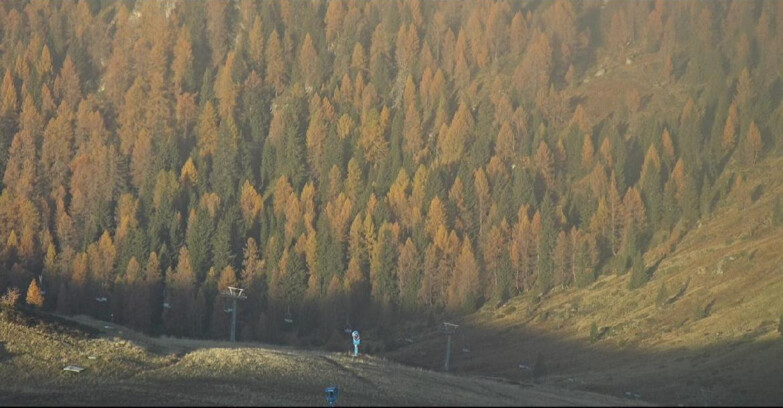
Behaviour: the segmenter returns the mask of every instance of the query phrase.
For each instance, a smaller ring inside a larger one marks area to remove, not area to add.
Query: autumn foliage
[[[588,285],[600,274],[633,271],[635,287],[643,284],[644,254],[677,224],[690,225],[709,212],[712,187],[728,165],[752,165],[779,151],[780,99],[769,97],[783,53],[752,51],[781,48],[783,2],[735,2],[728,14],[726,2],[615,2],[488,2],[356,1],[334,0],[326,3],[281,1],[3,2],[0,8],[0,290],[28,287],[27,303],[44,307],[37,276],[46,275],[47,308],[115,319],[136,329],[172,335],[223,338],[227,335],[227,306],[218,293],[228,285],[244,286],[250,299],[239,307],[241,337],[281,342],[293,334],[322,336],[349,323],[369,326],[432,313],[466,313],[522,293]],[[597,106],[579,87],[589,79],[599,82],[625,66],[625,58],[638,55],[659,73],[649,84],[665,83],[666,103],[646,84],[611,95],[624,107]],[[614,64],[601,79],[593,60]],[[760,28],[752,24],[757,13],[765,15]]]
[[[44,298],[42,293],[36,280],[34,278],[30,284],[28,288],[25,300],[27,304],[31,306],[39,309],[43,307],[44,303]]]

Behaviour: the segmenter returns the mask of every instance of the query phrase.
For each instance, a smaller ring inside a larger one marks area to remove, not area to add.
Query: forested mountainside
[[[631,289],[645,285],[650,272],[686,232],[723,201],[749,202],[755,193],[740,170],[782,152],[783,3],[775,1],[311,1],[124,1],[12,1],[0,3],[0,189],[0,291],[20,290],[22,302],[64,314],[88,314],[152,333],[225,338],[229,317],[219,293],[228,286],[245,287],[248,298],[240,307],[240,338],[279,342],[296,336],[324,340],[341,332],[344,325],[391,328],[411,318],[466,313],[529,291],[544,294],[558,286],[587,286],[602,274],[631,274]],[[771,217],[783,221],[779,200]]]

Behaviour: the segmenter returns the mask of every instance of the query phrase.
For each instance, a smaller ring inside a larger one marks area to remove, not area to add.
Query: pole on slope
[[[227,289],[221,293],[222,296],[228,298],[232,299],[232,306],[231,311],[232,315],[232,319],[230,331],[230,341],[235,343],[236,339],[236,327],[237,305],[237,300],[244,300],[248,298],[244,293],[244,289],[232,287],[227,287]]]
[[[439,330],[439,331],[447,336],[447,343],[445,360],[444,367],[444,371],[448,372],[450,364],[451,344],[452,335],[457,331],[458,325],[451,323],[447,322],[443,322]]]

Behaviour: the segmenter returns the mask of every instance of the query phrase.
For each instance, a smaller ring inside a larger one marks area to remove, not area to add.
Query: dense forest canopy
[[[249,298],[240,308],[240,338],[282,342],[291,336],[329,338],[346,325],[391,327],[414,316],[466,313],[528,291],[544,295],[555,288],[588,285],[600,274],[631,273],[631,287],[645,285],[648,266],[665,256],[683,233],[728,196],[744,201],[751,194],[731,164],[750,165],[782,150],[783,1],[356,1],[32,1],[0,2],[0,290],[19,288],[31,304],[61,313],[90,314],[149,332],[186,336],[226,338],[229,320],[220,291],[231,285],[244,287]],[[647,65],[644,78],[601,90],[590,86],[606,75]]]

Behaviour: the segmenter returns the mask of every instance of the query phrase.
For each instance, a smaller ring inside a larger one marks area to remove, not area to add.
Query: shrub
[[[597,326],[595,322],[594,321],[591,325],[590,330],[590,341],[591,343],[595,343],[598,339],[598,331]]]
[[[779,322],[778,331],[780,334],[783,334],[783,316],[782,314],[779,318]]]
[[[8,288],[5,294],[0,298],[0,302],[3,306],[11,308],[15,307],[18,303],[20,298],[20,293],[19,289],[14,287],[15,288]]]
[[[538,322],[546,322],[549,316],[549,311],[544,311],[538,315]]]
[[[707,317],[709,314],[708,308],[703,306],[699,303],[695,307],[693,311],[693,320],[696,321],[700,320]]]

